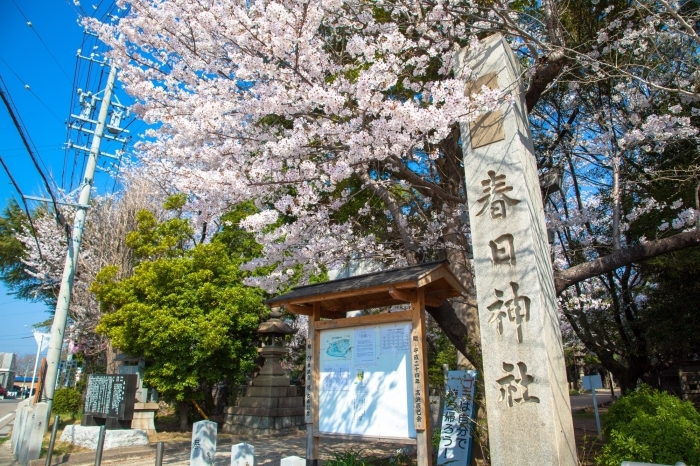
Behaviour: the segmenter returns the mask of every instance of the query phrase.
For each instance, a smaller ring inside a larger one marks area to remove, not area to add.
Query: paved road
[[[9,399],[0,400],[0,438],[8,435],[11,426],[14,420],[14,417],[17,406],[21,400]]]
[[[593,407],[592,394],[583,394],[581,395],[576,395],[570,396],[572,410],[576,410],[584,408]],[[610,389],[606,390],[600,390],[596,391],[596,400],[599,405],[605,403],[609,402],[611,399]],[[616,390],[615,393],[617,397],[621,396],[619,390]]]

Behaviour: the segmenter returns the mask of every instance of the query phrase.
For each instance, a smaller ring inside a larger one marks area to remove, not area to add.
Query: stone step
[[[246,389],[246,397],[250,396],[251,397],[295,397],[297,394],[297,386],[285,386],[281,387],[265,386],[248,386]]]

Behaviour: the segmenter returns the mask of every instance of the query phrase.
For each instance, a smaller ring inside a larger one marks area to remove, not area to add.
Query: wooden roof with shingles
[[[425,289],[426,304],[436,306],[445,298],[458,296],[465,291],[450,269],[448,261],[444,260],[390,270],[365,274],[316,284],[297,287],[288,293],[269,299],[266,303],[271,306],[283,306],[291,313],[311,315],[314,303],[319,303],[322,317],[339,318],[345,317],[347,311],[389,306],[409,302],[417,289]]]

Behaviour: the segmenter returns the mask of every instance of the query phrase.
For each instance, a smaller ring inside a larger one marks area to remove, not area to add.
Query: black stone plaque
[[[81,425],[85,426],[104,425],[109,429],[130,428],[133,417],[138,377],[134,374],[94,374],[89,376],[85,396],[85,401]]]

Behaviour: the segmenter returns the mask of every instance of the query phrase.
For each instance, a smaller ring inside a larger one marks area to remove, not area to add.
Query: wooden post
[[[314,303],[313,308],[313,313],[309,316],[306,355],[307,353],[306,376],[306,385],[305,416],[307,432],[306,461],[307,466],[317,466],[319,457],[319,439],[315,432],[318,427],[319,414],[318,412],[319,400],[320,360],[320,345],[319,332],[316,328],[316,323],[320,321],[320,303]],[[310,365],[308,362],[310,357]]]
[[[411,351],[412,375],[414,395],[414,415],[416,430],[417,464],[423,466],[431,466],[432,458],[431,433],[429,407],[429,398],[427,374],[426,329],[425,322],[425,298],[423,288],[418,288],[416,300],[412,302],[412,324]]]

